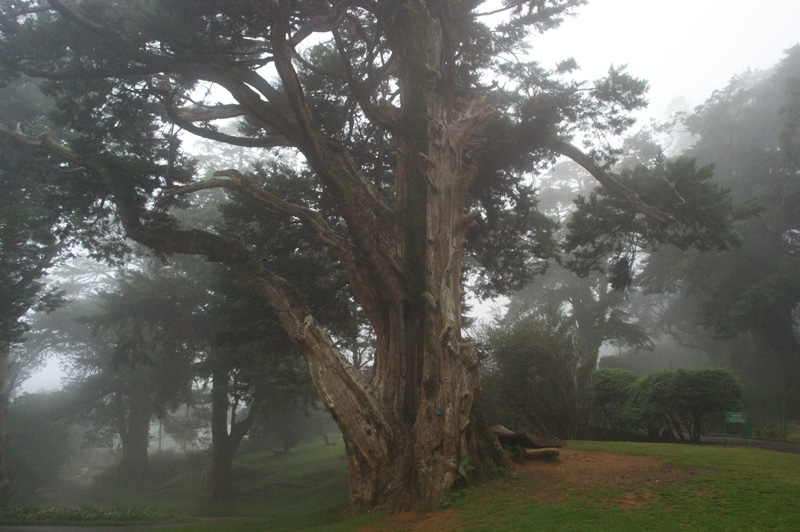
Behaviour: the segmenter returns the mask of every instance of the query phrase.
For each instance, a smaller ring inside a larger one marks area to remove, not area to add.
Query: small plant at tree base
[[[468,473],[475,470],[474,466],[469,465],[469,455],[465,455],[460,461],[458,467],[458,473],[466,480],[468,480]]]

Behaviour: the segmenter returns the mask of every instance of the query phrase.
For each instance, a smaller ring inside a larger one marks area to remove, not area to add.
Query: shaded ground
[[[117,459],[109,453],[98,449],[84,450],[83,455],[78,459],[74,460],[63,469],[52,483],[39,490],[37,504],[47,506],[77,506],[86,502],[85,491],[95,480],[96,476],[116,463]]]
[[[147,532],[162,529],[168,526],[176,526],[174,525],[164,525],[162,526],[0,526],[0,531],[5,532]]]
[[[40,525],[26,526],[20,525],[4,526],[0,526],[0,532],[147,532],[167,529],[176,527],[182,525],[179,523],[173,523],[171,524],[147,525],[111,526],[102,525],[100,526],[59,526]],[[196,523],[203,524],[226,523],[243,523],[260,521],[260,518],[238,517],[205,517],[197,519]]]
[[[623,488],[624,494],[618,498],[604,501],[625,508],[638,508],[654,503],[658,495],[649,488],[685,481],[702,472],[682,469],[651,457],[622,454],[562,449],[560,457],[554,460],[532,461],[514,467],[514,474],[521,478],[518,503],[522,506],[533,503],[540,505],[554,504],[574,492],[591,488]],[[359,527],[358,532],[440,532],[446,530],[459,530],[462,526],[462,514],[454,509],[424,514],[405,513],[393,516],[390,528],[370,526]]]
[[[528,487],[526,495],[536,499],[541,505],[559,501],[571,491],[589,488],[626,488],[633,489],[640,493],[647,493],[648,487],[680,482],[691,478],[696,472],[682,469],[651,457],[620,454],[563,449],[559,460],[545,461],[532,461],[515,468],[515,473],[531,478],[524,484]],[[621,506],[630,506],[632,501],[619,501]],[[648,500],[643,500],[641,505],[647,504]]]

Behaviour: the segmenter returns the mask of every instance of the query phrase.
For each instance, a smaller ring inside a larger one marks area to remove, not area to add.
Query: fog
[[[494,207],[524,210],[528,184],[537,196],[519,226],[553,245],[522,242],[550,259],[546,271],[517,285],[483,277],[478,249],[467,258],[471,271],[465,278],[465,334],[476,347],[488,423],[554,438],[694,442],[722,429],[721,412],[747,410],[760,437],[800,442],[800,334],[797,327],[800,314],[800,197],[795,182],[800,169],[800,1],[766,0],[758,4],[737,0],[592,0],[557,29],[530,38],[530,54],[549,70],[571,56],[579,64],[573,79],[599,79],[614,65],[649,83],[647,108],[635,110],[636,124],[601,147],[605,172],[685,225],[672,231],[632,214],[624,226],[616,198],[596,189],[596,174],[562,156],[530,169]],[[50,269],[49,286],[65,288],[66,303],[53,312],[28,312],[29,341],[15,347],[19,379],[9,411],[10,456],[18,461],[14,504],[112,504],[113,487],[160,481],[159,487],[186,484],[210,504],[280,489],[288,476],[307,465],[297,455],[307,452],[326,464],[338,463],[335,491],[344,493],[344,445],[333,418],[326,412],[295,340],[287,339],[281,319],[253,290],[210,262],[192,256],[147,254],[139,249],[117,264],[91,263],[104,280],[101,288],[74,276],[89,265],[84,251]],[[259,215],[216,190],[172,207],[179,227],[225,228],[248,244],[248,251],[278,250],[265,261],[293,276],[346,359],[354,382],[369,382],[375,371],[376,333],[329,253],[316,253],[301,225]],[[281,159],[255,160],[252,151],[219,149],[208,142],[187,142],[203,176],[231,165],[256,169],[253,178],[323,211],[324,202],[291,189],[306,178],[295,159],[281,167]],[[686,390],[703,399],[688,409]],[[174,171],[174,151],[160,155]],[[148,208],[173,198],[142,201]],[[213,134],[231,135],[228,122]],[[218,206],[230,217],[223,223]]]
[[[633,75],[646,79],[650,84],[648,109],[641,111],[641,117],[663,119],[671,102],[678,97],[686,97],[691,107],[701,104],[713,91],[724,87],[732,76],[742,74],[748,70],[769,68],[782,58],[783,52],[800,41],[795,21],[800,17],[800,4],[789,0],[767,0],[756,5],[744,0],[679,0],[668,2],[651,2],[631,0],[592,0],[559,28],[533,40],[533,55],[552,64],[566,57],[575,57],[585,76],[590,79],[602,75],[610,65],[626,65]]]

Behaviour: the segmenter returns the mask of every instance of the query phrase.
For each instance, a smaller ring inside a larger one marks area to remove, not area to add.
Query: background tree
[[[519,58],[530,32],[553,28],[580,0],[505,2],[497,11],[484,2],[395,0],[362,1],[196,2],[181,0],[62,3],[62,0],[1,2],[3,68],[48,79],[48,90],[57,100],[59,122],[73,134],[66,144],[28,131],[3,130],[6,136],[62,159],[66,168],[83,168],[95,181],[81,190],[100,204],[110,204],[130,239],[164,251],[201,254],[227,265],[234,274],[273,305],[282,325],[306,358],[316,388],[344,434],[350,474],[350,499],[354,506],[435,506],[457,478],[458,465],[467,454],[479,473],[493,458],[481,454],[481,428],[471,415],[480,393],[477,361],[472,344],[461,336],[463,259],[485,279],[485,294],[519,287],[541,268],[553,251],[551,225],[534,211],[536,202],[523,177],[561,154],[576,160],[628,207],[649,217],[652,227],[705,242],[704,220],[677,213],[696,197],[671,190],[654,208],[596,163],[608,152],[598,145],[589,158],[570,141],[583,135],[616,136],[633,122],[626,113],[644,104],[645,83],[615,69],[590,84],[565,79],[575,61],[563,61],[553,71]],[[211,188],[225,188],[304,226],[313,239],[306,245],[336,258],[376,338],[372,378],[355,369],[294,288],[291,276],[280,276],[242,240],[213,232],[178,228],[167,214],[184,194]],[[175,127],[221,143],[265,149],[283,147],[302,161],[309,182],[301,202],[265,189],[242,169],[219,169],[215,178],[192,182],[193,167],[181,154]],[[219,131],[215,120],[241,117],[236,136]],[[225,93],[229,105],[202,96],[209,84]],[[641,233],[644,242],[658,230]]]
[[[169,412],[159,420],[161,431],[165,433],[181,446],[185,455],[189,450],[206,449],[210,443],[207,436],[210,430],[211,410],[207,391],[199,390],[193,390],[191,400],[178,408]],[[158,449],[161,450],[161,444]]]
[[[64,234],[57,234],[56,225],[60,217],[47,188],[47,180],[52,171],[31,160],[4,139],[0,145],[0,505],[5,505],[10,498],[11,487],[7,473],[6,452],[6,414],[10,396],[17,382],[17,374],[24,360],[12,361],[12,347],[20,342],[27,327],[25,316],[31,310],[52,308],[59,303],[59,291],[46,288],[43,279],[61,249]],[[11,115],[18,120],[25,120],[34,126],[43,118],[42,97],[31,81],[27,80],[0,89],[0,103],[5,117]]]
[[[16,505],[26,504],[35,496],[40,489],[55,480],[58,474],[69,461],[70,449],[69,421],[63,410],[66,399],[63,392],[48,394],[24,394],[14,399],[9,408],[8,431],[8,472],[13,488],[12,502]]]
[[[120,477],[132,480],[142,478],[147,472],[151,420],[189,400],[194,374],[191,366],[200,352],[205,319],[197,310],[201,304],[193,277],[182,272],[152,264],[151,272],[121,272],[118,288],[113,292],[101,294],[95,312],[74,325],[72,338],[67,345],[73,349],[69,387],[74,389],[76,406],[95,427],[95,437],[112,443],[115,437],[120,438],[122,453],[119,466]]]
[[[800,226],[800,207],[796,175],[793,109],[797,106],[796,80],[800,72],[800,47],[788,50],[785,59],[769,72],[749,72],[733,78],[728,86],[716,92],[684,122],[697,141],[687,152],[702,164],[714,163],[715,181],[731,189],[732,198],[746,204],[757,203],[761,206],[749,210],[761,213],[738,224],[741,246],[721,255],[676,252],[668,249],[649,258],[642,278],[646,289],[665,291],[682,296],[673,298],[661,319],[673,336],[683,343],[703,350],[715,364],[730,365],[748,381],[754,406],[774,410],[784,400],[788,400],[791,415],[797,415],[800,402],[797,385],[800,368],[800,349],[796,336],[797,306],[800,301],[800,282],[795,236]]]
[[[497,323],[483,332],[482,341],[485,350],[484,377],[487,417],[520,432],[532,428],[543,435],[562,438],[574,438],[577,432],[583,399],[582,394],[591,369],[586,367],[582,354],[583,350],[571,319],[552,306],[540,314],[532,312],[512,320]]]
[[[255,299],[238,284],[218,282],[218,290],[209,310],[219,321],[208,338],[209,348],[200,368],[210,383],[212,452],[208,481],[211,502],[218,502],[232,497],[235,493],[231,471],[235,454],[240,444],[253,425],[261,408],[269,384],[270,360],[282,358],[289,349],[288,341],[269,308],[264,307],[262,300]]]

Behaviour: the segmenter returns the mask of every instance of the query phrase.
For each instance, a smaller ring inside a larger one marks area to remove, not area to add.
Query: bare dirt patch
[[[624,509],[640,508],[653,503],[659,498],[652,488],[686,481],[703,472],[682,469],[651,457],[622,454],[562,449],[559,459],[532,461],[515,465],[512,473],[522,480],[519,484],[519,505],[527,505],[533,502],[540,505],[552,504],[586,489],[621,489],[621,494],[612,498],[604,499],[603,503],[616,505]],[[456,510],[449,509],[444,511],[425,513],[403,513],[392,516],[389,527],[364,526],[359,528],[358,532],[429,532],[456,531],[463,528],[462,513]]]
[[[433,532],[456,531],[463,529],[461,512],[451,509],[436,512],[416,513],[412,512],[400,513],[392,515],[390,526],[386,527],[369,525],[358,527],[356,532]]]
[[[525,491],[524,497],[534,499],[540,504],[549,504],[557,502],[571,493],[590,488],[623,488],[626,492],[620,497],[603,501],[626,508],[636,508],[648,505],[658,499],[650,488],[685,481],[695,476],[697,472],[680,468],[651,457],[601,452],[581,451],[562,449],[560,457],[555,460],[533,461],[514,467],[514,473],[530,479],[524,483]]]

